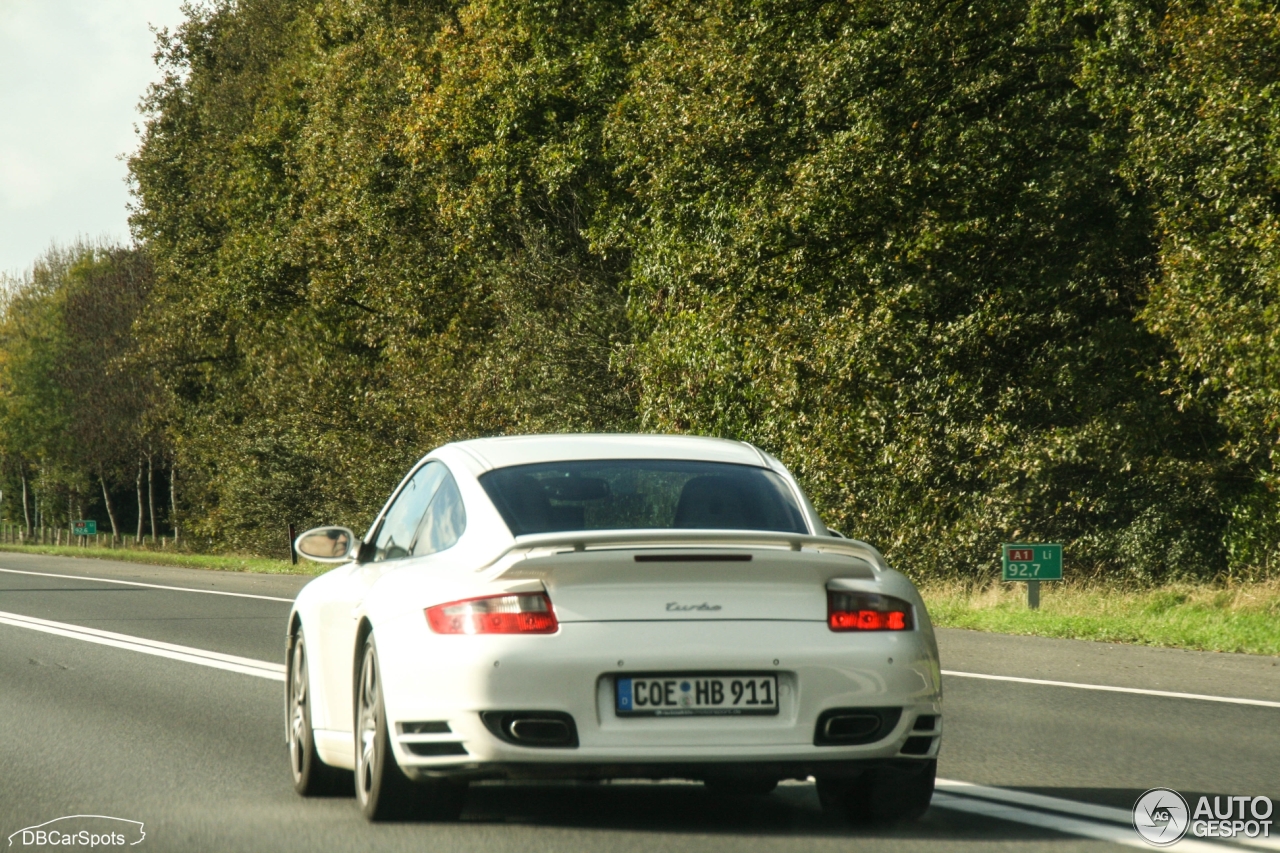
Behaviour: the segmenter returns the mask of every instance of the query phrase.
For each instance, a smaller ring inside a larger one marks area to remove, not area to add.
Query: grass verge
[[[1147,590],[1128,590],[1057,582],[1041,584],[1041,604],[1038,612],[1027,609],[1025,584],[1014,583],[977,587],[960,583],[924,585],[921,590],[934,623],[941,627],[965,628],[1000,633],[1045,636],[1213,651],[1280,655],[1280,578],[1272,581],[1226,585],[1171,584]]]
[[[10,552],[100,559],[158,565],[226,571],[251,572],[277,574],[316,575],[329,568],[320,564],[300,560],[296,566],[285,560],[246,556],[189,554],[179,551],[154,551],[129,549],[85,548],[64,546],[0,544],[0,552]]]

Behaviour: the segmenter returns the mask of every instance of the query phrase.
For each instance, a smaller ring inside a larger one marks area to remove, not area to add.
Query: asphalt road
[[[940,778],[989,787],[943,786],[925,820],[909,827],[855,830],[822,815],[812,784],[784,784],[771,796],[739,798],[714,794],[695,784],[473,785],[460,823],[368,825],[349,798],[303,800],[291,790],[283,741],[281,664],[287,603],[306,578],[235,574],[0,553],[0,837],[66,815],[107,815],[144,823],[146,836],[136,850],[263,851],[280,850],[633,851],[1020,850],[1087,850],[1144,845],[1123,821],[1140,793],[1154,787],[1176,788],[1192,803],[1204,794],[1280,797],[1280,663],[1276,658],[1187,652],[953,631],[940,632],[946,691]],[[186,646],[225,657],[174,659],[141,651]],[[1262,704],[1167,696],[1141,690],[1255,701]],[[74,626],[138,639],[121,641],[57,626]],[[1067,685],[1102,685],[1140,692],[1114,692]],[[1175,850],[1209,844],[1186,839]],[[17,836],[7,849],[30,849]]]

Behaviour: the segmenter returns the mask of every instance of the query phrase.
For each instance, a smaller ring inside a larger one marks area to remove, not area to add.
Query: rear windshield
[[[732,529],[808,533],[803,516],[785,480],[767,469],[723,463],[653,460],[606,460],[546,463],[508,467],[486,473],[478,479],[514,535],[581,530],[656,529]]]

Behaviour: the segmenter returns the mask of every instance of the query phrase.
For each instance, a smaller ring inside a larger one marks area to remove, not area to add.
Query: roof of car
[[[557,434],[553,435],[514,436],[477,439],[455,443],[448,446],[463,451],[486,469],[544,462],[604,459],[670,459],[721,462],[768,467],[767,459],[753,446],[743,442],[696,436],[627,434]]]

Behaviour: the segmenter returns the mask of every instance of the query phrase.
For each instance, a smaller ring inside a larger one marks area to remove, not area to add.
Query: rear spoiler
[[[813,552],[848,556],[863,559],[881,572],[889,569],[882,556],[873,546],[861,541],[830,536],[744,530],[652,529],[633,530],[601,530],[546,533],[516,536],[513,544],[497,555],[483,568],[488,568],[510,555],[528,555],[534,551],[558,552],[626,548],[725,547],[746,548],[759,547],[800,552]]]

